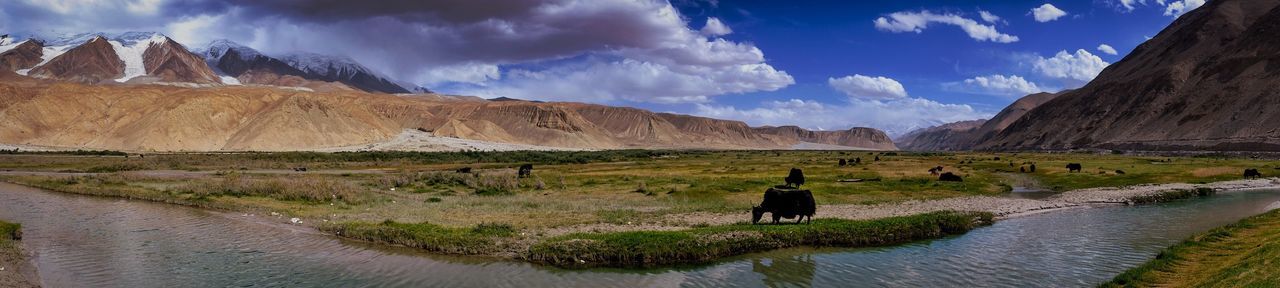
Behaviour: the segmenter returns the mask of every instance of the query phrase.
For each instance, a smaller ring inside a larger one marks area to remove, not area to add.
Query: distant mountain
[[[769,135],[774,135],[797,141],[811,143],[863,148],[877,150],[897,150],[898,148],[885,132],[873,128],[855,127],[847,130],[831,131],[811,131],[795,126],[766,127],[752,128],[756,132]]]
[[[202,84],[221,84],[220,79],[194,54],[190,52],[182,45],[159,33],[130,32],[119,34],[92,33],[57,37],[45,39],[33,38],[22,40],[3,40],[10,45],[0,45],[0,66],[21,75],[47,79],[88,83],[140,81],[145,82],[182,82]]]
[[[410,93],[410,91],[386,77],[374,72],[349,58],[324,55],[303,52],[285,55],[279,58],[291,66],[305,73],[304,78],[333,82],[339,82],[355,88],[371,92],[396,93]]]
[[[1183,15],[1153,38],[1140,45],[1122,60],[1110,66],[1084,87],[1064,94],[1032,110],[991,139],[981,144],[977,148],[998,150],[1098,148],[1105,149],[1165,150],[1253,150],[1280,151],[1280,77],[1280,0],[1216,0]]]
[[[920,151],[951,151],[972,150],[978,145],[992,138],[1005,129],[1012,123],[1020,119],[1033,109],[1069,91],[1054,93],[1038,93],[1025,96],[1015,101],[988,120],[961,121],[917,130],[907,133],[895,140],[899,147],[905,150]]]

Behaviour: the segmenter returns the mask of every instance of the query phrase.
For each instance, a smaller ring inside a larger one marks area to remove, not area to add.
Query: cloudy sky
[[[60,33],[150,31],[162,32],[187,45],[196,47],[215,39],[229,39],[272,54],[300,51],[347,56],[394,78],[445,93],[538,100],[590,102],[740,120],[756,125],[797,125],[812,129],[845,129],[852,126],[876,127],[895,134],[942,123],[988,117],[1019,97],[1030,93],[1077,88],[1187,11],[1203,5],[1205,0],[920,1],[540,0],[385,0],[363,1],[331,0],[0,0],[0,31],[48,34]]]

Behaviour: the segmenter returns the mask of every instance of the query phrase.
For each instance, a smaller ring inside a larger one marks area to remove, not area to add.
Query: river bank
[[[20,242],[21,234],[21,226],[15,223],[0,221],[0,286],[21,288],[28,287],[38,287],[36,279],[36,271]]]
[[[1129,270],[1099,287],[1280,287],[1280,281],[1276,278],[1280,273],[1280,263],[1275,263],[1280,257],[1280,209],[1280,202],[1272,203],[1270,212],[1245,219],[1233,224],[1195,235],[1184,241],[1163,250],[1152,260],[1138,267]]]

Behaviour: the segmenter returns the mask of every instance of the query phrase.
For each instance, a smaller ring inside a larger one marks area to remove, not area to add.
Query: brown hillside
[[[855,127],[848,130],[832,131],[811,131],[795,126],[782,126],[778,127],[763,127],[755,128],[756,132],[769,135],[774,135],[791,142],[804,142],[864,148],[879,150],[897,150],[898,148],[888,136],[882,131],[869,128]]]
[[[1181,17],[1151,40],[1141,45],[1122,60],[1110,66],[1083,88],[1067,93],[1036,108],[992,139],[978,146],[984,149],[1062,149],[1085,148],[1146,149],[1280,150],[1280,85],[1280,37],[1275,36],[1280,27],[1280,0],[1215,0]]]
[[[164,42],[152,44],[143,52],[144,66],[147,75],[154,76],[165,82],[181,82],[205,84],[222,84],[221,80],[214,71],[210,69],[201,57],[188,51],[185,47],[169,38],[164,36]]]
[[[52,59],[48,63],[35,68],[28,74],[32,77],[86,83],[97,83],[114,80],[124,76],[125,63],[118,56],[110,43],[104,37],[95,37],[86,43],[71,49],[64,53]]]
[[[0,53],[0,69],[5,69],[13,71],[32,68],[39,64],[42,60],[43,52],[43,45],[36,41],[28,40],[10,50]]]

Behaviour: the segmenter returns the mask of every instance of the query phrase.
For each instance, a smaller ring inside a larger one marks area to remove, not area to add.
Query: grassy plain
[[[1194,236],[1161,252],[1157,258],[1143,265],[1123,273],[1101,287],[1280,287],[1280,242],[1280,210],[1274,210],[1268,213],[1250,218]]]
[[[0,154],[0,180],[65,192],[139,199],[283,217],[298,217],[309,225],[352,238],[417,247],[443,253],[466,254],[519,254],[573,238],[607,237],[608,231],[566,229],[594,224],[683,226],[690,230],[676,233],[709,235],[697,229],[737,229],[721,227],[691,227],[665,216],[703,213],[743,213],[743,221],[750,219],[747,212],[769,186],[781,184],[789,168],[802,168],[807,178],[804,188],[812,190],[819,205],[895,203],[905,201],[1007,193],[1014,186],[1033,186],[1060,191],[1074,189],[1152,183],[1195,183],[1237,179],[1244,168],[1264,168],[1263,173],[1278,171],[1271,161],[1242,158],[1196,157],[1153,157],[1104,154],[926,153],[834,151],[663,151],[627,150],[584,152],[483,152],[417,153],[413,152],[158,154],[124,157],[117,155]],[[935,165],[964,177],[964,182],[939,182],[927,170]],[[534,164],[532,177],[518,178],[515,168],[522,164]],[[1083,163],[1084,172],[1068,173],[1066,163]],[[837,166],[839,159],[853,160],[861,157],[861,164]],[[1033,173],[1018,172],[1033,163],[1039,168]],[[828,226],[817,220],[811,228],[791,228],[816,230]],[[841,179],[879,180],[844,184]],[[455,173],[455,169],[470,167],[473,173]],[[292,170],[306,166],[307,173]],[[660,233],[643,237],[668,237]]]

